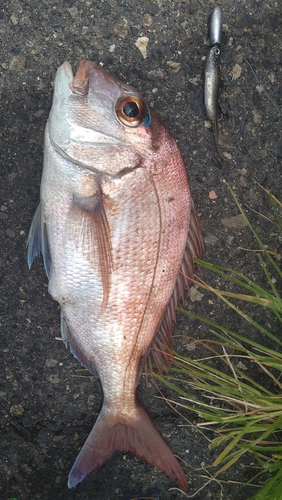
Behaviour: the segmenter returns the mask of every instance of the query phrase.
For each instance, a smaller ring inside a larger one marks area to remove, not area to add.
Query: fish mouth
[[[64,63],[64,69],[68,78],[70,82],[70,88],[74,93],[82,95],[87,95],[89,88],[89,77],[93,69],[98,69],[99,67],[97,64],[89,60],[83,59],[80,64],[74,76],[71,65],[67,62]]]
[[[75,148],[83,147],[88,148],[114,148],[123,146],[124,142],[109,130],[105,131],[104,125],[99,126],[99,123],[90,122],[81,118],[80,114],[76,115],[69,112],[65,99],[65,90],[59,87],[65,85],[69,88],[70,94],[77,94],[81,96],[86,96],[89,91],[89,84],[91,73],[93,79],[93,73],[104,72],[103,68],[91,61],[84,59],[80,63],[75,75],[74,76],[71,64],[67,61],[64,62],[61,68],[64,74],[63,78],[58,78],[58,84],[59,90],[58,94],[62,104],[62,112],[65,113],[65,122],[63,128],[63,134],[58,133],[59,129],[57,122],[49,127],[49,134],[53,147],[64,157],[71,156],[66,152],[71,145]]]
[[[62,66],[68,81],[70,89],[73,93],[81,95],[86,95],[89,90],[89,78],[94,69],[98,73],[104,72],[104,69],[100,67],[97,63],[89,60],[83,59],[79,64],[78,69],[74,75],[71,64],[67,61],[64,62]]]

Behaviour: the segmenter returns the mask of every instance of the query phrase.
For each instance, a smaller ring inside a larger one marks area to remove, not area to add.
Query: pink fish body
[[[90,61],[83,60],[74,78],[70,64],[66,62],[57,70],[52,108],[46,125],[44,163],[41,187],[41,201],[33,220],[28,239],[28,261],[30,266],[35,256],[42,252],[49,283],[49,293],[60,303],[62,337],[75,357],[88,369],[99,376],[104,394],[103,407],[70,472],[68,486],[72,487],[98,467],[117,450],[132,452],[165,472],[173,481],[178,480],[183,488],[187,488],[187,482],[181,466],[137,399],[136,388],[145,364],[166,365],[169,361],[172,324],[175,319],[175,308],[189,278],[193,276],[193,256],[200,256],[202,249],[202,238],[190,193],[185,168],[177,144],[156,113],[151,110],[138,92],[111,76],[101,67]]]

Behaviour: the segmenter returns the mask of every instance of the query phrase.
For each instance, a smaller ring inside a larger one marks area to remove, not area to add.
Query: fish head
[[[58,153],[77,164],[99,173],[104,172],[106,166],[108,174],[117,175],[126,169],[134,169],[147,157],[158,151],[162,143],[164,126],[158,116],[153,112],[140,94],[132,87],[123,83],[103,69],[100,65],[88,60],[82,60],[74,77],[70,63],[66,62],[58,69],[55,80],[53,103],[47,126],[51,142]]]

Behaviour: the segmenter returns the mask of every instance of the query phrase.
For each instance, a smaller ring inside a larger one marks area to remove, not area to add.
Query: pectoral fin
[[[110,234],[110,230],[100,189],[98,188],[90,197],[85,197],[74,195],[70,211],[70,215],[69,219],[70,223],[74,225],[75,229],[76,246],[81,248],[83,254],[95,269],[100,269],[103,291],[103,295],[102,310],[106,307],[108,300],[110,289],[112,266],[112,256]]]
[[[46,225],[44,222],[43,212],[41,203],[39,203],[36,211],[32,221],[27,240],[28,251],[27,253],[28,267],[30,268],[35,257],[39,256],[41,252],[43,257],[44,265],[47,277],[50,278],[51,259],[50,254],[48,242]]]

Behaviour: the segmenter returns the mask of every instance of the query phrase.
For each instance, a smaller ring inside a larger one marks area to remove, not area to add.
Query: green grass
[[[216,436],[210,444],[211,449],[219,447],[220,451],[213,465],[221,467],[215,476],[231,467],[247,453],[252,454],[258,466],[259,471],[249,482],[260,486],[249,500],[277,500],[282,498],[282,377],[282,300],[278,287],[281,283],[282,274],[279,264],[280,256],[267,248],[258,235],[243,211],[234,193],[230,189],[237,206],[244,217],[259,247],[257,252],[258,262],[265,276],[266,286],[261,286],[241,272],[222,266],[212,264],[196,259],[197,264],[209,272],[215,273],[230,287],[240,291],[220,290],[209,285],[200,278],[196,278],[196,285],[201,288],[210,292],[242,318],[240,323],[245,322],[246,330],[255,334],[249,336],[260,340],[257,341],[205,318],[179,308],[181,312],[208,325],[210,333],[209,339],[199,341],[207,355],[205,359],[197,360],[174,353],[175,360],[167,376],[154,375],[178,394],[177,408],[185,408],[196,412],[203,421],[198,426],[213,428]],[[268,191],[271,206],[275,216],[274,226],[276,231],[282,233],[281,203]]]

